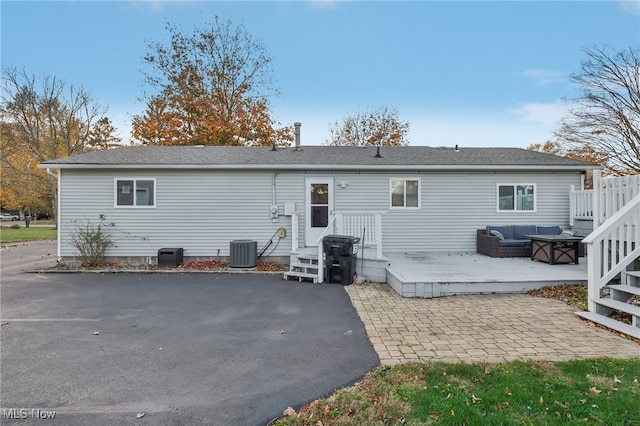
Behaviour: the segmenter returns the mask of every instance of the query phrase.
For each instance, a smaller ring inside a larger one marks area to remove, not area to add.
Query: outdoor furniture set
[[[583,237],[576,237],[574,231],[568,230],[562,230],[560,226],[512,225],[507,226],[488,226],[484,229],[477,229],[477,252],[492,257],[528,257],[552,264],[559,263],[578,263],[578,258],[584,255],[581,241]]]

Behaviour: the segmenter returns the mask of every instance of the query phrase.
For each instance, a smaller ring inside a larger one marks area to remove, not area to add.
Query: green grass
[[[55,226],[56,224],[55,220],[53,219],[39,219],[41,220],[36,220],[31,222],[32,225],[48,225]]]
[[[4,227],[0,228],[0,243],[5,244],[10,243],[40,240],[57,239],[57,230],[51,227],[31,227],[27,228],[19,225],[14,225],[11,227]]]
[[[327,399],[318,400],[306,406],[296,415],[290,415],[275,423],[282,426],[315,425],[320,421],[325,425],[385,425],[389,424],[426,425],[561,425],[568,424],[639,426],[640,419],[640,358],[628,360],[610,359],[593,359],[562,362],[530,362],[520,361],[491,364],[414,363],[387,368],[382,366],[371,372],[360,382],[349,389],[339,390]]]

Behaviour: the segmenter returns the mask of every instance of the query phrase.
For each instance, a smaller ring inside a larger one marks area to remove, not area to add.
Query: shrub
[[[99,214],[99,223],[95,224],[87,221],[86,225],[78,226],[75,231],[71,236],[71,242],[77,251],[77,255],[81,262],[81,266],[95,266],[103,263],[106,251],[109,247],[114,246],[110,232],[104,228],[115,227],[115,223],[105,223],[106,216]]]

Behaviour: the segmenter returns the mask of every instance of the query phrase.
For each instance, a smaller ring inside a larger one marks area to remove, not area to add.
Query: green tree
[[[618,173],[636,173],[640,171],[640,49],[632,48],[616,51],[606,46],[585,49],[586,59],[582,61],[580,72],[572,75],[571,79],[581,90],[580,96],[572,100],[575,104],[568,115],[562,122],[561,128],[556,132],[559,142],[573,149],[586,148],[596,153],[606,153],[604,166]]]
[[[409,144],[406,136],[410,128],[410,124],[399,119],[397,109],[393,107],[381,106],[371,108],[343,118],[341,122],[336,121],[329,126],[330,138],[327,142],[330,145],[353,146],[404,146]]]
[[[202,28],[196,28],[192,34],[186,34],[174,25],[167,23],[170,40],[168,44],[157,42],[148,43],[149,51],[143,59],[150,69],[145,75],[146,82],[158,93],[142,96],[148,110],[133,119],[133,137],[146,145],[288,145],[293,139],[292,127],[283,127],[271,117],[269,97],[278,95],[272,76],[271,61],[263,44],[255,40],[240,26],[235,26],[229,21],[223,22],[217,18]]]

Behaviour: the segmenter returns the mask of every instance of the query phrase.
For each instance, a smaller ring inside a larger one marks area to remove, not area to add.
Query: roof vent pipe
[[[382,157],[380,153],[380,148],[381,147],[377,146],[377,150],[376,153],[375,158],[380,158]]]
[[[295,149],[298,150],[300,149],[300,131],[301,123],[299,122],[294,122],[294,126],[295,142]]]
[[[454,150],[455,152],[459,152],[458,144],[456,144]]]

